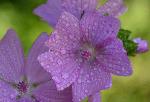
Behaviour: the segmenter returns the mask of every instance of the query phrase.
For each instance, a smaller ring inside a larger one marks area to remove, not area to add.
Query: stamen
[[[22,93],[26,93],[28,88],[28,84],[23,81],[21,82],[19,82],[16,86],[19,92]]]
[[[96,54],[96,50],[94,46],[88,43],[86,43],[82,45],[80,51],[80,56],[85,60],[92,62],[95,60]]]
[[[88,51],[82,51],[81,54],[81,56],[87,60],[90,59],[91,55],[92,54]]]

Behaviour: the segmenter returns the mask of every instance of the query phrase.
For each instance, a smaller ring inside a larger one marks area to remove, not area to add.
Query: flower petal
[[[1,80],[0,81],[0,102],[16,102],[16,100],[17,92],[14,90],[13,89],[10,85]]]
[[[80,69],[80,71],[81,69],[80,74],[76,82],[75,81],[72,87],[73,93],[73,101],[77,102],[82,100],[83,99],[96,93],[100,91],[101,90],[106,89],[111,87],[112,83],[112,81],[110,73],[108,73],[97,67],[96,66],[96,65],[90,67],[87,65],[86,65]]]
[[[35,101],[30,97],[28,96],[23,96],[25,97],[22,97],[19,99],[14,102],[37,102]]]
[[[79,66],[75,59],[75,49],[78,48],[79,44],[79,27],[78,20],[72,15],[66,12],[62,14],[54,32],[52,34],[49,40],[46,44],[49,48],[49,52],[43,54],[38,58],[41,64],[44,68],[46,70],[51,73],[53,79],[55,80],[58,90],[62,90],[67,87],[74,82],[77,76],[78,76],[77,71],[79,67]]]
[[[4,38],[1,40],[0,45],[0,78],[9,82],[18,82],[21,78],[22,77],[23,77],[24,61],[24,57],[22,48],[20,44],[20,42],[16,35],[15,31],[11,30],[8,30],[8,31]]]
[[[52,81],[50,81],[46,83],[42,84],[34,90],[33,91],[33,95],[38,101],[43,102],[72,102],[72,92],[71,87],[68,88],[63,91],[57,91],[56,87],[54,83],[54,81],[50,80]]]
[[[94,94],[90,96],[89,95],[88,102],[101,102],[100,92],[99,94],[99,92]]]
[[[86,11],[91,11],[96,9],[97,4],[97,0],[48,0],[48,2],[47,3],[40,6],[34,10],[34,13],[39,16],[45,21],[46,21],[51,25],[52,25],[54,28],[60,16],[63,11],[66,11],[72,14],[78,18],[78,19],[82,19],[81,18]]]
[[[81,30],[86,38],[92,42],[96,44],[98,43],[102,43],[103,41],[109,37],[117,37],[118,32],[120,28],[120,24],[119,20],[114,18],[115,17],[108,16],[104,16],[102,15],[98,12],[92,12],[91,14],[91,12],[86,14],[85,15],[81,21]]]
[[[127,76],[132,74],[132,70],[131,65],[126,52],[123,47],[122,41],[121,41],[117,39],[113,38],[111,39],[107,39],[109,40],[105,42],[108,42],[102,45],[106,45],[105,46],[101,48],[101,51],[97,57],[98,62],[99,60],[99,65],[97,65],[101,68],[105,69],[107,71],[112,73],[116,75]]]
[[[137,43],[138,48],[137,49],[137,53],[143,53],[148,51],[149,50],[148,46],[148,42],[145,40],[140,39],[142,38],[136,38],[132,40],[136,43]]]
[[[127,8],[124,6],[123,1],[124,0],[108,0],[108,2],[107,2],[102,6],[99,8],[100,13],[104,14],[108,14],[112,16],[117,17],[123,14],[123,13],[127,11]]]
[[[76,79],[78,75],[78,72],[79,66],[76,61],[73,60],[75,60],[74,57],[71,56],[66,54],[67,55],[62,55],[57,52],[49,52],[42,54],[38,59],[41,64],[44,68],[44,69],[50,73],[51,73],[52,77],[52,78],[55,82],[58,90],[62,90],[67,87],[71,85]]]
[[[37,39],[34,43],[31,49],[30,50],[27,60],[26,73],[27,76],[29,81],[31,81],[31,83],[38,83],[50,80],[51,79],[50,74],[45,71],[40,64],[37,59],[39,55],[47,51],[48,51],[48,47],[44,46],[46,40],[47,42],[48,38],[48,35],[46,33],[42,33]]]
[[[65,11],[66,11],[72,14],[78,18],[78,19],[82,19],[81,18],[85,12],[87,12],[95,10],[98,3],[97,4],[97,0],[64,0],[63,4],[62,4]]]
[[[63,50],[70,50],[76,48],[78,46],[79,46],[80,33],[79,26],[79,20],[75,17],[69,13],[65,12],[63,12],[58,22],[54,31],[51,35],[48,42],[46,44],[50,49],[51,50],[60,50],[61,47],[62,49]]]
[[[34,10],[34,13],[42,18],[43,20],[48,22],[51,26],[55,27],[55,26],[57,22],[59,17],[60,17],[62,10],[61,2],[62,4],[61,0],[48,0],[48,2],[47,3],[40,6]]]

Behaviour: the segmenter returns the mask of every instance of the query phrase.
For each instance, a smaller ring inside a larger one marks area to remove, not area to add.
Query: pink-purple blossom
[[[106,14],[116,17],[117,17],[124,13],[127,9],[124,5],[123,2],[123,0],[108,0],[105,4],[101,6],[97,9],[98,3],[99,0],[48,0],[46,4],[43,4],[34,10],[34,13],[39,16],[45,21],[49,23],[51,26],[55,27],[61,14],[61,13],[65,11],[70,13],[77,17],[79,19],[81,19],[86,12],[90,12],[96,10],[96,9],[101,13],[105,15]]]
[[[148,44],[146,40],[142,40],[141,38],[136,38],[133,40],[136,44],[137,43],[138,48],[137,46],[137,52],[139,53],[143,53],[148,51],[149,49],[148,48]]]
[[[88,96],[94,95],[101,90],[111,87],[112,83],[111,74],[125,76],[131,75],[132,71],[131,66],[126,51],[124,50],[122,42],[116,37],[120,28],[120,24],[119,20],[111,16],[105,16],[96,11],[94,11],[85,14],[83,18],[80,20],[73,15],[67,12],[64,12],[59,19],[54,31],[51,35],[49,39],[46,43],[50,50],[40,55],[38,58],[39,61],[46,71],[52,74],[52,78],[55,82],[58,90],[63,90],[71,85],[72,85],[73,97],[73,102],[79,102],[83,99]]]
[[[29,54],[27,58],[24,58],[23,51],[19,40],[16,35],[15,31],[11,30],[9,30],[2,40],[0,42],[0,102],[72,102],[72,94],[71,87],[70,87],[63,91],[57,91],[55,84],[51,77],[49,73],[47,72],[42,68],[37,60],[37,56],[42,53],[48,50],[47,47],[43,46],[45,41],[48,40],[48,35],[44,33],[40,35],[38,39],[35,42],[30,50]]]

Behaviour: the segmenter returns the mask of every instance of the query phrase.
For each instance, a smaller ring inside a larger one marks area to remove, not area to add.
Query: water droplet
[[[108,67],[112,67],[112,64],[108,64]]]
[[[85,93],[88,93],[88,90],[85,90]]]
[[[52,77],[52,79],[56,81],[58,83],[60,83],[61,82],[58,77]]]
[[[73,39],[74,37],[71,33],[69,36],[70,39]]]
[[[70,76],[66,73],[62,75],[62,78],[66,79]]]
[[[82,58],[78,58],[80,59],[77,61],[82,62],[83,61]]]
[[[55,36],[56,39],[59,39],[60,37],[57,33]]]
[[[95,71],[98,69],[94,68]]]
[[[60,59],[56,62],[60,65],[64,64],[63,63]]]
[[[63,90],[65,88],[61,87],[60,86],[60,90]]]
[[[82,82],[81,79],[78,79],[78,83],[81,83]]]
[[[90,80],[87,80],[87,83],[90,83]]]
[[[62,49],[61,52],[62,54],[66,54],[66,50]]]
[[[12,94],[10,95],[11,99],[12,99],[16,97],[16,95]]]
[[[92,77],[94,75],[92,71],[91,73],[90,73]]]
[[[86,77],[89,78],[90,77],[87,73]]]

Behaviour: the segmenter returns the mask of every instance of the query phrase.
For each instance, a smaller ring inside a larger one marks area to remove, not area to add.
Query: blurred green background
[[[7,29],[12,28],[17,32],[19,36],[26,54],[27,54],[29,49],[34,41],[38,36],[41,32],[47,32],[49,33],[49,35],[52,30],[48,25],[47,23],[40,20],[40,18],[33,14],[33,9],[39,5],[47,1],[45,0],[0,0],[0,39],[2,38],[7,30]],[[114,76],[113,79],[113,87],[108,90],[102,91],[102,101],[105,102],[150,102],[150,52],[147,53],[135,56],[130,58],[131,59],[134,71],[133,75],[129,77],[120,77]],[[132,31],[133,33],[132,37],[142,37],[142,38],[147,40],[150,45],[150,0],[125,0],[125,2],[128,7],[128,12],[127,12],[122,16],[120,18],[122,22],[122,28],[127,29]]]

